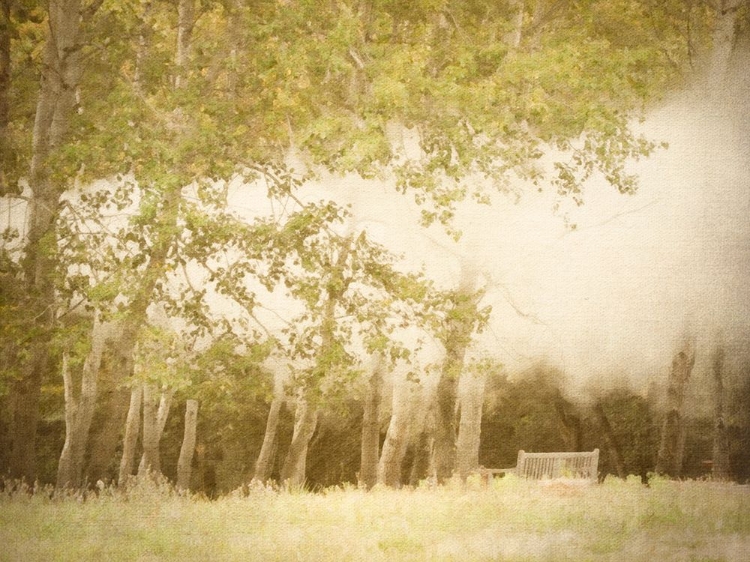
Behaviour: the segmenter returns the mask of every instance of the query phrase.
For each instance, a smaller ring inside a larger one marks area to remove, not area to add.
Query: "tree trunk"
[[[263,483],[265,483],[270,477],[274,459],[277,448],[279,416],[284,400],[283,393],[275,395],[272,401],[267,420],[264,438],[258,458],[256,461],[253,479]]]
[[[143,384],[143,408],[142,437],[143,453],[138,470],[138,475],[160,474],[159,436],[158,423],[159,397],[158,399],[155,387],[151,384]]]
[[[582,426],[580,417],[574,413],[568,411],[574,407],[562,397],[563,396],[558,392],[553,403],[562,427],[562,435],[568,451],[575,452],[581,451],[583,447],[582,442]]]
[[[409,486],[417,486],[419,482],[427,478],[429,474],[429,467],[431,452],[431,438],[430,431],[426,429],[418,433],[419,434],[414,445],[414,457],[409,477]]]
[[[408,443],[409,423],[411,411],[410,402],[401,398],[394,388],[393,409],[382,450],[378,466],[377,483],[391,487],[401,487],[402,466]]]
[[[383,359],[379,354],[373,357],[373,367],[364,404],[362,432],[361,437],[361,456],[359,478],[359,486],[369,490],[377,483],[377,477],[380,448],[380,428],[379,421],[383,379]]]
[[[512,50],[516,50],[520,47],[523,36],[524,13],[525,5],[524,0],[510,0],[510,7],[512,11],[512,28],[506,36],[505,39],[506,42]]]
[[[618,442],[601,403],[597,402],[593,409],[603,433],[604,438],[608,449],[611,461],[619,478],[625,479],[627,475],[621,450]]]
[[[11,147],[9,142],[8,127],[10,123],[10,98],[11,76],[11,39],[13,30],[10,16],[11,0],[0,0],[0,197],[8,192],[10,178],[6,176],[5,171],[11,164],[12,160]]]
[[[306,461],[308,446],[317,426],[318,411],[316,407],[312,406],[306,398],[300,398],[295,415],[295,425],[293,435],[281,473],[280,478],[283,485],[294,488],[302,486],[305,482],[306,466]]]
[[[90,482],[96,482],[100,480],[107,482],[117,479],[117,452],[126,419],[130,397],[130,392],[125,388],[114,387],[110,376],[107,392],[100,392],[100,412],[94,417],[93,427],[99,426],[99,430],[92,434],[92,438],[90,458],[85,473]]]
[[[687,386],[695,361],[694,348],[693,343],[687,343],[684,349],[675,355],[669,375],[667,397],[667,413],[663,423],[661,439],[655,471],[659,474],[663,474],[675,477],[680,477],[682,467],[685,433],[682,419],[684,399]]]
[[[149,384],[144,384],[143,395],[144,402],[143,407],[143,453],[139,467],[139,474],[154,473],[160,474],[160,441],[165,427],[174,393],[174,389],[166,389],[161,392],[158,399],[158,407],[155,387]]]
[[[138,384],[131,391],[130,400],[130,404],[126,420],[125,433],[123,441],[123,450],[119,471],[118,486],[124,486],[127,482],[128,478],[133,474],[135,459],[135,451],[140,430],[141,410],[143,395],[143,389],[142,385]]]
[[[717,346],[712,355],[712,368],[715,384],[715,417],[712,474],[713,478],[717,480],[729,480],[731,471],[729,453],[729,440],[724,415],[724,405],[723,372],[725,352],[721,346]]]
[[[198,401],[194,400],[187,400],[185,418],[184,434],[177,466],[177,488],[181,490],[188,490],[190,485],[191,470],[193,455],[195,450],[197,429]]]
[[[446,335],[444,337],[445,356],[437,388],[435,430],[432,466],[438,482],[443,483],[452,476],[456,466],[457,410],[457,389],[465,358],[477,320],[477,312],[478,294],[473,292],[476,275],[464,265],[459,288],[453,296],[453,307],[448,314]]]
[[[718,0],[715,4],[715,18],[712,36],[712,47],[709,60],[708,78],[709,82],[709,89],[718,92],[722,91],[729,73],[730,63],[735,44],[738,15],[743,4],[747,4],[746,0]]]
[[[70,487],[77,488],[81,486],[84,458],[95,407],[99,372],[102,356],[108,336],[108,325],[100,323],[98,312],[92,329],[91,348],[83,365],[80,395],[76,398],[74,394],[72,378],[67,367],[67,361],[63,359],[63,374],[65,393],[65,404],[66,438],[58,465],[57,488],[62,489]]]
[[[32,340],[24,350],[20,379],[11,384],[14,417],[11,430],[10,476],[35,480],[36,432],[39,417],[39,405],[41,384],[51,365],[50,341],[55,320],[56,297],[53,282],[56,260],[54,249],[56,245],[55,221],[65,186],[52,181],[48,161],[53,151],[63,144],[75,103],[75,95],[82,71],[80,31],[83,21],[80,0],[50,0],[48,4],[48,19],[49,31],[42,57],[42,72],[33,131],[32,154],[28,179],[31,193],[27,209],[29,219],[23,263],[24,291],[30,297],[27,310],[28,318],[34,319]]]
[[[478,468],[482,413],[484,398],[485,378],[483,374],[467,377],[460,401],[460,418],[457,445],[457,465],[459,474],[462,480],[466,479],[470,472]]]

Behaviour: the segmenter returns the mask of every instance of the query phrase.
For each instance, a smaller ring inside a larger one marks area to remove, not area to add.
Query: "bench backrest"
[[[517,464],[515,472],[517,476],[534,479],[567,477],[572,478],[581,478],[595,481],[598,476],[598,469],[599,449],[589,452],[564,452],[542,453],[529,453],[519,450]]]

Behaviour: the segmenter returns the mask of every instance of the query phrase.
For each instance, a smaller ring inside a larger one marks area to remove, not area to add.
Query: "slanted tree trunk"
[[[729,440],[725,421],[724,402],[723,374],[725,353],[723,347],[717,346],[712,355],[712,368],[715,385],[714,395],[715,405],[714,432],[712,477],[717,480],[729,480],[731,472],[729,453]]]
[[[120,465],[118,483],[119,486],[124,486],[131,475],[133,474],[135,461],[135,451],[140,430],[141,410],[143,395],[143,386],[138,383],[131,391],[129,408],[126,421],[125,432],[123,442],[123,451]]]
[[[308,446],[317,426],[318,409],[303,397],[299,399],[295,416],[295,423],[293,435],[285,461],[281,471],[280,479],[283,484],[289,487],[298,487],[304,485],[306,470],[306,461]]]
[[[359,486],[369,490],[377,483],[377,474],[380,449],[380,430],[379,419],[383,380],[383,359],[379,354],[373,357],[373,367],[364,404],[362,432],[361,439],[361,457],[359,477]]]
[[[594,407],[594,411],[603,434],[609,453],[611,461],[619,478],[625,479],[627,475],[622,454],[621,449],[615,435],[601,402],[597,402]]]
[[[277,447],[278,435],[278,427],[281,408],[284,402],[283,392],[277,394],[272,400],[267,420],[264,438],[258,458],[256,461],[253,479],[254,480],[264,483],[270,478]]]
[[[97,313],[92,330],[91,347],[83,366],[79,396],[75,396],[72,378],[67,365],[67,359],[63,359],[63,371],[65,402],[66,437],[59,461],[56,488],[61,489],[71,487],[76,488],[81,486],[84,457],[97,396],[97,385],[102,356],[108,336],[108,326],[100,321]]]
[[[466,479],[470,472],[478,468],[482,413],[484,399],[485,375],[468,376],[464,381],[464,386],[460,401],[460,418],[457,445],[457,466],[459,474],[462,480]]]
[[[694,347],[692,343],[686,343],[684,349],[678,352],[673,359],[668,381],[667,400],[667,412],[663,424],[660,444],[655,471],[659,474],[663,474],[679,478],[682,468],[685,434],[683,418],[683,405],[688,382],[695,362]]]
[[[186,405],[184,433],[183,439],[177,465],[177,488],[181,490],[188,490],[190,485],[191,472],[193,455],[195,450],[197,429],[198,402],[195,400],[187,400]]]

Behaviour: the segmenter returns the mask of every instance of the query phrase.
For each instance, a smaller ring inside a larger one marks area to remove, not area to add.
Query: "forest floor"
[[[369,492],[344,488],[318,492],[281,492],[263,488],[235,493],[214,501],[180,495],[166,487],[139,481],[125,494],[110,489],[51,500],[43,490],[33,494],[6,486],[0,494],[0,561],[154,561],[158,560],[201,561],[305,560],[314,561],[441,560],[472,561],[713,561],[742,562],[750,560],[750,487],[699,481],[679,482],[655,479],[646,488],[633,476],[626,481],[609,478],[602,484],[587,484],[576,481],[527,482],[510,477],[483,486],[477,481],[436,488],[425,486],[412,490],[375,489]]]

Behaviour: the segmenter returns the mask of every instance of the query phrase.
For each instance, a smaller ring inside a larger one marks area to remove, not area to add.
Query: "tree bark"
[[[181,490],[188,490],[190,485],[191,472],[193,455],[195,450],[197,429],[198,401],[194,400],[187,400],[185,418],[184,434],[177,466],[177,488]]]
[[[317,426],[318,410],[304,398],[300,398],[295,415],[295,425],[293,435],[281,473],[280,478],[283,485],[293,488],[302,486],[305,482],[306,466],[306,461],[308,446]]]
[[[597,402],[593,409],[603,433],[604,438],[608,449],[611,461],[619,478],[625,479],[627,475],[621,449],[615,435],[601,402]]]
[[[378,466],[377,483],[396,488],[401,486],[401,476],[404,457],[407,449],[411,408],[408,400],[403,400],[396,389],[394,389],[393,404],[393,409]]]
[[[139,466],[139,474],[161,473],[160,456],[160,442],[168,416],[174,391],[170,389],[162,390],[157,399],[155,386],[151,384],[143,384],[143,454]]]
[[[99,393],[100,408],[93,421],[93,427],[99,426],[99,430],[91,435],[90,458],[85,473],[90,482],[117,480],[117,448],[120,443],[128,409],[130,397],[130,393],[126,388],[114,387],[110,376],[107,382],[108,386],[107,390]],[[106,365],[101,372],[106,372]]]
[[[359,486],[369,490],[377,483],[377,477],[380,448],[380,426],[379,421],[383,379],[383,359],[379,354],[373,357],[373,367],[369,382],[364,404],[362,432],[361,437],[361,454],[359,478]]]
[[[150,384],[143,384],[143,405],[142,438],[143,453],[138,470],[138,475],[161,474],[160,464],[158,424],[157,420],[159,405],[159,400],[154,385]]]
[[[448,314],[446,334],[444,338],[445,355],[437,389],[436,403],[437,401],[434,444],[432,466],[438,482],[443,483],[453,475],[456,465],[457,413],[457,391],[466,353],[469,346],[476,321],[478,295],[473,292],[476,275],[464,265],[459,288],[453,296],[453,308]]]
[[[10,10],[11,6],[11,0],[0,0],[0,197],[9,191],[9,179],[4,171],[11,161],[8,127],[10,123],[10,98],[11,76],[11,62],[12,26]]]
[[[418,433],[419,434],[414,445],[414,457],[409,477],[409,486],[416,486],[429,475],[429,467],[431,452],[431,438],[430,431],[426,429]]]
[[[24,353],[20,379],[11,384],[14,416],[11,429],[12,448],[10,462],[10,476],[35,480],[36,432],[39,416],[39,403],[42,380],[51,365],[50,340],[55,321],[55,294],[53,280],[56,261],[56,239],[54,223],[60,206],[60,199],[65,187],[51,179],[48,161],[51,154],[63,144],[75,103],[75,94],[82,71],[80,32],[82,20],[79,0],[50,0],[48,4],[48,19],[49,31],[42,57],[40,85],[33,131],[32,154],[28,179],[31,193],[27,209],[29,219],[23,269],[25,294],[29,296],[27,314],[34,322],[30,329],[35,332]]]
[[[683,419],[683,406],[687,386],[695,361],[694,347],[692,343],[686,343],[684,349],[676,354],[673,360],[669,375],[667,397],[667,413],[663,423],[661,439],[655,471],[659,474],[663,474],[679,478],[682,468],[685,434]]]
[[[284,401],[283,393],[275,395],[272,401],[267,420],[264,438],[258,458],[255,465],[253,480],[265,483],[270,477],[274,459],[277,450],[279,415]]]
[[[466,479],[470,472],[478,468],[479,464],[479,453],[481,430],[481,425],[484,396],[485,379],[484,375],[475,375],[467,378],[465,382],[466,388],[464,388],[460,399],[460,418],[457,445],[457,465],[459,474],[462,480]]]
[[[135,451],[140,430],[141,410],[143,395],[143,389],[142,385],[138,384],[131,390],[130,403],[126,421],[125,432],[123,443],[123,450],[119,472],[118,485],[122,487],[133,473],[135,460]]]
[[[712,368],[715,385],[715,412],[712,477],[717,480],[729,480],[731,473],[729,450],[729,440],[725,421],[723,375],[725,353],[723,347],[717,346],[712,355]]]
[[[65,392],[65,404],[66,438],[59,461],[56,488],[61,489],[71,487],[76,488],[81,487],[84,458],[96,402],[99,371],[109,329],[106,324],[102,324],[97,313],[92,330],[91,347],[83,366],[80,395],[75,397],[71,375],[67,367],[67,361],[63,359],[63,373]]]

